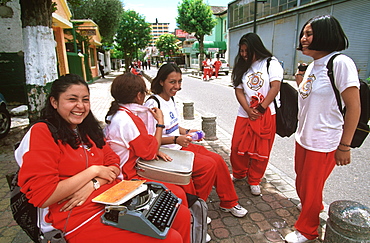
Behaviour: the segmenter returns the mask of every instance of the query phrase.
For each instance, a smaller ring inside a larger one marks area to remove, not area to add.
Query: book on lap
[[[92,199],[93,202],[100,203],[108,205],[118,205],[122,204],[144,191],[147,190],[147,186],[148,185],[144,184],[145,180],[135,180],[131,181],[127,180],[123,180],[114,186],[105,191],[96,197]]]

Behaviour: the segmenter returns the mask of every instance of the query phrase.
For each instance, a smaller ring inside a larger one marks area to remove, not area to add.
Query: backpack
[[[28,236],[35,242],[40,242],[40,239],[44,238],[43,234],[39,228],[39,212],[38,208],[31,204],[24,193],[20,191],[20,188],[18,184],[18,178],[19,168],[15,173],[6,175],[6,177],[10,190],[10,205],[12,213],[14,219],[17,223]],[[47,124],[50,131],[55,141],[57,141],[57,129],[49,122],[45,120],[40,120],[30,125],[29,128],[33,125],[38,122],[43,122]],[[15,149],[19,146],[19,142],[15,144]]]
[[[280,106],[278,107],[276,100],[277,98],[274,99],[274,103],[276,112],[276,132],[279,136],[284,137],[289,137],[295,132],[297,128],[298,118],[297,119],[298,113],[298,93],[295,88],[294,88],[289,84],[281,80],[280,91]],[[267,73],[270,65],[271,56],[267,60]]]
[[[208,207],[205,201],[197,196],[188,193],[186,194],[190,212],[191,214],[191,243],[206,243],[207,227],[207,217]]]
[[[160,102],[156,96],[152,95],[149,97],[148,98],[146,101],[149,101],[147,100],[152,99],[156,101],[158,105],[158,109],[160,109]],[[174,102],[174,98],[175,97],[171,96],[172,101]]]
[[[361,111],[360,118],[350,146],[353,148],[360,147],[368,135],[369,133],[369,127],[368,123],[370,116],[370,90],[367,83],[362,80],[359,80],[360,84],[360,91]],[[339,109],[343,116],[345,115],[345,109],[342,108],[341,98],[338,90],[335,85],[334,79],[333,66],[333,61],[336,56],[341,55],[339,53],[332,56],[329,60],[327,64],[327,69],[328,69],[327,73],[330,79],[332,87],[334,91],[338,106]]]

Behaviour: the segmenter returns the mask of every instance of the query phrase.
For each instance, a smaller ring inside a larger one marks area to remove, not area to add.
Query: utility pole
[[[254,14],[253,29],[253,33],[256,33],[256,27],[257,11],[257,3],[260,2],[264,3],[268,1],[266,0],[255,0],[254,7]]]

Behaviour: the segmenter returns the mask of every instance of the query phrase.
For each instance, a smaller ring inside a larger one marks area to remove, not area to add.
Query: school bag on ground
[[[298,113],[298,94],[295,88],[294,88],[289,84],[283,80],[281,80],[280,89],[280,106],[278,107],[276,100],[277,98],[274,99],[274,103],[276,112],[276,132],[279,136],[284,137],[289,137],[295,132],[297,128],[298,118],[297,119]],[[271,57],[267,59],[267,73],[269,68],[271,59]]]
[[[208,207],[205,201],[202,199],[194,195],[190,194],[186,194],[190,213],[191,211],[191,243],[206,243],[207,227],[207,219]]]
[[[360,92],[361,112],[359,122],[358,124],[350,146],[353,148],[360,147],[368,135],[369,133],[369,127],[368,123],[370,116],[370,90],[367,83],[366,84],[363,80],[359,80],[360,84]],[[338,106],[339,109],[343,116],[345,115],[345,107],[343,110],[342,106],[340,94],[338,90],[335,85],[334,79],[333,66],[333,62],[334,58],[341,54],[334,54],[329,60],[327,66],[328,72],[327,72],[331,82],[332,87],[334,91]]]

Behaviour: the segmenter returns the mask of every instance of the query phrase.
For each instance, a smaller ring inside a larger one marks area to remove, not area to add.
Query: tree
[[[156,46],[159,51],[164,53],[165,55],[172,56],[172,55],[177,53],[179,48],[178,49],[178,45],[175,43],[179,40],[172,34],[162,34],[156,41]]]
[[[151,29],[149,23],[145,22],[145,18],[140,15],[136,12],[132,10],[128,10],[123,12],[119,28],[116,35],[115,40],[117,43],[118,49],[124,53],[125,65],[127,71],[132,62],[133,56],[137,57],[137,53],[139,49],[145,48],[151,40],[151,34],[150,36]]]
[[[50,0],[20,0],[21,12],[21,17],[23,33],[23,43],[26,83],[26,89],[28,100],[29,123],[30,123],[38,119],[41,110],[44,106],[47,94],[48,94],[48,86],[58,77],[57,68],[57,61],[53,31],[51,27],[52,23],[52,14],[55,10],[55,4]]]
[[[216,26],[216,22],[212,17],[213,15],[211,9],[207,4],[203,3],[203,0],[183,0],[181,4],[178,7],[178,16],[176,19],[179,28],[187,32],[188,33],[192,33],[199,42],[199,49],[200,57],[199,68],[201,69],[202,62],[204,59],[204,35],[210,35],[212,30]]]
[[[113,42],[113,38],[119,26],[119,25],[123,11],[123,3],[119,0],[70,0],[69,5],[75,19],[90,19],[94,21],[99,27],[100,34],[103,38],[103,42],[106,42],[110,44]]]

